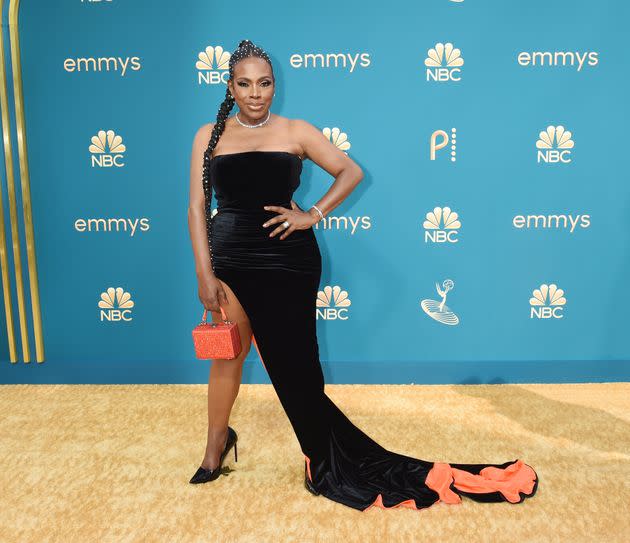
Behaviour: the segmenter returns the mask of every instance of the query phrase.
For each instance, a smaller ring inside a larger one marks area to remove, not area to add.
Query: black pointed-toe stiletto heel
[[[305,486],[307,490],[316,496],[320,494],[314,487],[308,477],[306,462],[305,463]]]
[[[238,437],[236,432],[228,425],[228,434],[225,447],[220,456],[219,463],[215,469],[207,469],[199,467],[189,482],[193,484],[205,483],[217,479],[220,475],[222,470],[222,466],[225,458],[231,448],[234,447],[235,463],[237,460],[237,441]]]

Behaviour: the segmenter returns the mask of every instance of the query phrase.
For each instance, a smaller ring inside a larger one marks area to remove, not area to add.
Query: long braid
[[[210,139],[207,147],[204,153],[202,182],[205,196],[205,203],[206,225],[210,255],[211,264],[214,272],[214,263],[212,259],[211,236],[211,197],[212,195],[209,177],[210,162],[212,153],[216,146],[220,137],[224,131],[227,118],[235,103],[235,99],[230,93],[229,88],[226,88],[226,94],[224,99],[220,106],[217,116],[217,120],[212,130]],[[234,71],[234,66],[241,60],[248,57],[255,57],[262,58],[267,61],[272,68],[272,77],[273,75],[273,67],[270,59],[267,53],[259,47],[255,45],[251,41],[246,39],[241,41],[236,49],[231,55],[229,61],[229,80],[233,81]]]

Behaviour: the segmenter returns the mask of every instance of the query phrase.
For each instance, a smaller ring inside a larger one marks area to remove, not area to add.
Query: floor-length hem
[[[313,490],[329,499],[362,511],[374,506],[386,508],[407,507],[418,509],[426,508],[441,501],[448,504],[461,503],[461,495],[482,502],[500,502],[519,503],[536,491],[538,479],[533,469],[519,460],[498,464],[459,464],[428,461],[399,454],[386,449],[355,425],[350,419],[326,394],[316,329],[316,302],[321,276],[321,256],[313,228],[292,231],[284,240],[268,235],[278,224],[266,229],[261,224],[278,213],[263,210],[263,206],[277,204],[286,207],[298,185],[302,163],[298,156],[285,152],[262,151],[218,155],[212,161],[212,174],[220,206],[211,221],[211,243],[215,275],[229,286],[242,306],[250,322],[253,340],[263,365],[295,433],[306,462],[306,475]]]

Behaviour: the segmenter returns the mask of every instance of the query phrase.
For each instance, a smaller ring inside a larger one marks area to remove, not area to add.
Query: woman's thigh
[[[228,320],[237,323],[241,340],[242,348],[238,358],[242,364],[251,346],[252,332],[250,321],[242,306],[234,293],[227,283],[219,278],[227,297],[228,303],[222,306]],[[220,311],[211,311],[213,322],[221,322],[224,320]]]

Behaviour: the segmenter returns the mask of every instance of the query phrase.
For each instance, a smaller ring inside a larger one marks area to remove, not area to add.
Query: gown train
[[[292,194],[299,185],[302,161],[298,155],[281,151],[250,151],[214,156],[210,163],[210,178],[217,197],[218,211],[210,220],[210,243],[214,274],[230,287],[250,320],[255,347],[295,433],[304,456],[305,475],[312,490],[332,500],[362,511],[374,506],[385,508],[398,507],[421,509],[441,501],[450,504],[460,503],[462,495],[479,502],[502,502],[519,503],[535,494],[539,479],[533,468],[518,459],[499,464],[464,464],[425,461],[385,449],[356,426],[325,393],[316,332],[315,302],[321,275],[321,254],[312,228],[294,231],[283,240],[268,235],[278,224],[265,228],[261,224],[278,213],[262,209],[264,205],[279,205],[289,208]]]

